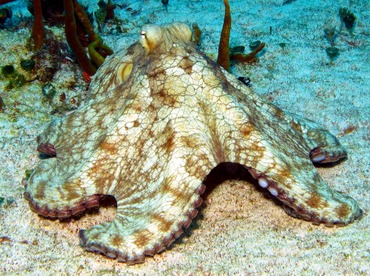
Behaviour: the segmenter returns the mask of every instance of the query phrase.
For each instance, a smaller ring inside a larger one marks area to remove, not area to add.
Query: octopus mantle
[[[290,214],[317,223],[345,225],[360,217],[363,212],[351,197],[331,189],[320,177],[313,163],[334,162],[346,156],[346,152],[335,137],[314,122],[283,111],[277,107],[263,100],[245,85],[201,53],[191,42],[191,31],[187,25],[176,23],[166,26],[147,25],[143,27],[139,41],[109,57],[96,74],[89,91],[89,98],[84,106],[60,119],[52,122],[38,139],[38,150],[49,156],[38,165],[26,181],[26,195],[32,210],[45,217],[63,219],[84,213],[87,209],[99,207],[99,201],[102,195],[112,195],[117,201],[117,214],[113,221],[93,226],[89,229],[79,231],[80,243],[87,250],[101,253],[124,262],[137,263],[165,249],[188,227],[202,201],[200,196],[205,190],[204,180],[211,170],[221,163],[228,162],[241,164],[257,179],[259,184],[288,207]]]

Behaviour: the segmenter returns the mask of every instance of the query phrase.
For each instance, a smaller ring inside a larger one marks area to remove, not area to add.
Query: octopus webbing
[[[244,166],[263,188],[286,206],[290,214],[316,224],[345,225],[361,217],[362,212],[354,199],[329,187],[320,176],[313,163],[333,162],[346,157],[346,151],[335,137],[316,123],[284,111],[265,101],[244,84],[203,54],[191,41],[191,29],[181,22],[165,26],[145,25],[142,29],[139,41],[107,58],[94,77],[89,90],[88,100],[82,107],[52,122],[38,138],[38,151],[50,157],[42,160],[27,179],[25,195],[29,202],[32,210],[44,217],[63,219],[80,215],[90,208],[97,208],[103,195],[113,196],[117,204],[117,214],[113,221],[96,225],[79,233],[80,243],[85,250],[100,253],[122,262],[135,263],[143,262],[146,256],[151,256],[164,250],[183,233],[197,214],[197,209],[202,203],[201,195],[206,188],[203,182],[212,169],[222,163],[236,163]]]

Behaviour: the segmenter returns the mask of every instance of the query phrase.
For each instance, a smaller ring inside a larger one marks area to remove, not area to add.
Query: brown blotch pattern
[[[325,207],[325,201],[322,200],[321,196],[315,193],[312,193],[308,199],[306,200],[306,204],[311,207],[314,208],[321,208]]]
[[[192,60],[188,57],[182,57],[184,58],[180,61],[179,66],[181,68],[188,74],[191,74],[193,70],[192,69],[194,64]]]
[[[122,247],[122,246],[124,242],[123,238],[119,235],[113,235],[110,240],[110,241],[114,246],[118,247]]]
[[[173,222],[172,221],[168,221],[165,217],[159,214],[155,214],[152,216],[153,220],[160,222],[158,224],[161,231],[164,232],[168,232],[173,224]]]
[[[153,235],[151,232],[146,229],[142,230],[140,230],[133,233],[134,238],[135,236],[134,244],[138,247],[140,248],[145,247],[146,243],[147,245],[149,241],[151,236]]]
[[[351,211],[348,205],[342,204],[340,206],[335,209],[335,211],[339,219],[347,217],[348,215]]]

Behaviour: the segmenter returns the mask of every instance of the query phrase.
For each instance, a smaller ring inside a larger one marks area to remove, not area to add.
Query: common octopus
[[[85,105],[60,119],[53,121],[38,138],[38,151],[47,155],[25,181],[25,196],[29,201],[31,209],[43,217],[64,219],[81,215],[89,208],[98,208],[102,195],[111,195],[116,199],[117,213],[113,221],[96,225],[79,233],[80,243],[85,250],[96,252],[129,264],[143,262],[146,256],[151,256],[164,250],[186,229],[197,214],[197,209],[202,203],[201,195],[205,189],[203,182],[212,169],[222,163],[238,163],[245,167],[261,186],[288,207],[290,214],[316,224],[335,225],[345,225],[361,217],[362,211],[352,198],[329,187],[319,175],[313,163],[333,162],[346,157],[346,151],[334,136],[314,122],[283,111],[260,97],[198,50],[191,40],[192,32],[186,24],[176,23],[166,26],[146,25],[142,28],[140,40],[126,49],[121,50],[109,57],[96,74],[90,86],[88,98]]]

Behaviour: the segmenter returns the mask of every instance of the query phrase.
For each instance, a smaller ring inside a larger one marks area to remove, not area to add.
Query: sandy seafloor
[[[21,182],[25,171],[36,166],[38,162],[35,139],[53,118],[63,113],[63,104],[70,108],[72,99],[77,99],[85,92],[80,70],[71,62],[64,62],[52,81],[58,92],[52,103],[41,94],[42,83],[36,80],[28,83],[22,87],[6,90],[7,79],[0,78],[0,95],[6,105],[0,113],[0,197],[5,198],[0,208],[0,275],[247,275],[370,275],[370,222],[368,214],[370,207],[370,156],[370,5],[368,0],[336,1],[325,0],[307,1],[299,0],[283,6],[283,0],[241,1],[231,0],[233,22],[231,40],[231,46],[244,45],[248,48],[250,41],[261,40],[267,44],[257,64],[234,64],[231,71],[236,75],[250,77],[254,91],[284,109],[304,116],[320,123],[337,136],[348,151],[348,159],[333,167],[319,168],[320,174],[331,187],[348,194],[357,200],[364,212],[363,218],[345,227],[315,226],[308,222],[290,217],[283,210],[249,183],[238,180],[227,181],[217,187],[207,198],[198,218],[186,233],[166,251],[147,260],[144,264],[129,266],[96,254],[85,252],[79,245],[78,230],[113,218],[115,207],[101,208],[98,215],[89,214],[77,221],[62,223],[41,218],[31,211],[23,195],[24,188]],[[103,26],[101,34],[105,42],[114,49],[127,46],[137,39],[142,25],[146,23],[163,23],[182,21],[190,24],[197,23],[203,32],[200,48],[214,60],[217,55],[217,46],[223,18],[223,1],[170,1],[167,12],[160,1],[122,1],[127,7],[116,8],[116,17],[122,20],[121,33],[111,30],[118,26],[113,23]],[[13,24],[0,29],[0,65],[12,64],[22,73],[19,62],[33,54],[23,47],[30,33],[30,15],[21,0],[10,4],[13,10]],[[358,17],[352,36],[344,27],[334,40],[340,51],[340,56],[331,63],[324,49],[330,45],[324,34],[324,27],[333,26],[340,30],[339,7],[348,7]],[[55,34],[62,40],[62,30],[52,27]],[[96,1],[90,1],[90,12],[97,8]],[[58,102],[63,91],[67,97],[64,103]],[[56,115],[51,115],[54,109],[61,111]]]

